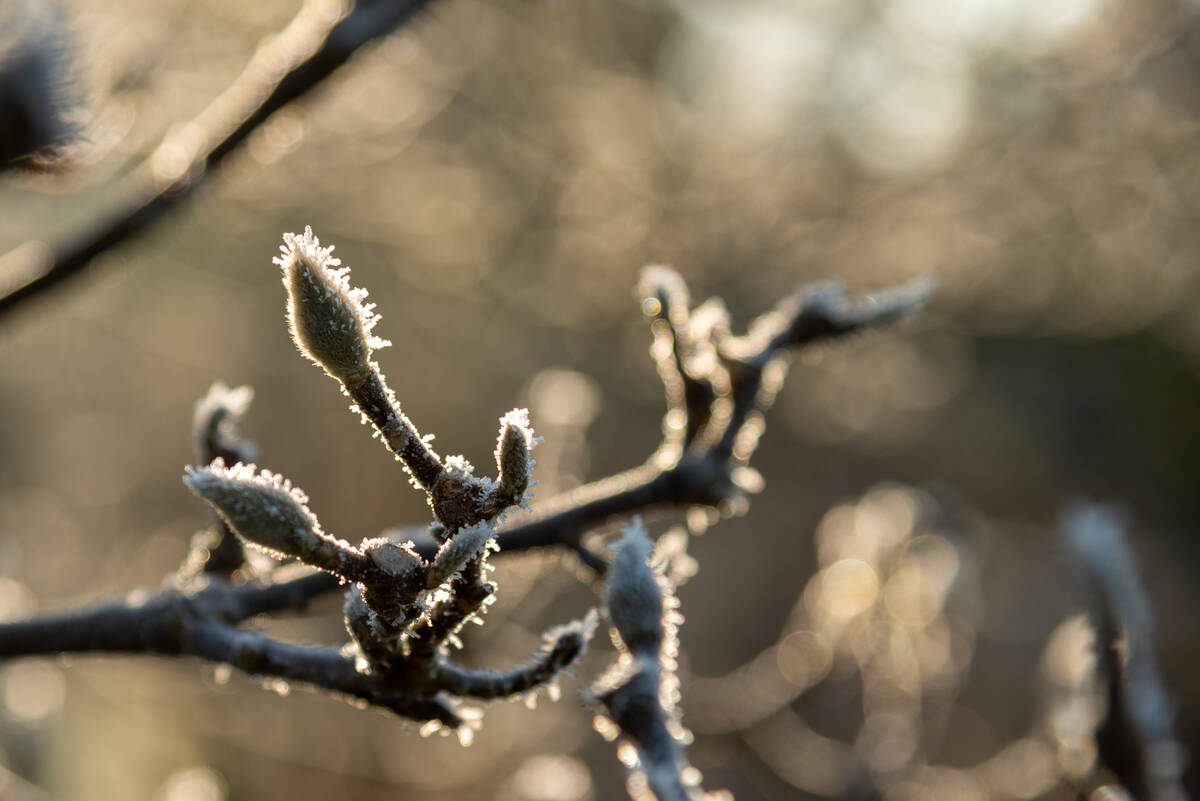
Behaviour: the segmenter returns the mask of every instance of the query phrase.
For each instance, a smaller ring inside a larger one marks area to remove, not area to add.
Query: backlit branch
[[[553,630],[546,647],[525,664],[506,671],[470,671],[454,663],[449,652],[464,624],[482,614],[497,590],[488,577],[488,555],[555,546],[574,550],[599,573],[608,565],[582,544],[583,534],[600,525],[659,507],[724,507],[757,488],[747,464],[762,432],[762,415],[773,399],[783,373],[778,358],[785,350],[890,320],[921,305],[926,288],[909,286],[854,304],[834,290],[800,293],[752,323],[747,334],[735,338],[719,300],[689,310],[684,280],[668,268],[650,268],[643,277],[644,308],[654,321],[656,357],[669,400],[663,441],[644,465],[578,489],[519,524],[500,525],[508,510],[525,504],[532,478],[535,438],[525,409],[503,415],[494,450],[496,477],[478,476],[462,456],[438,456],[402,411],[373,356],[388,344],[372,333],[379,317],[341,264],[310,230],[286,236],[279,264],[288,298],[288,324],[298,349],[337,382],[429,501],[432,521],[414,542],[375,538],[354,544],[324,531],[303,493],[284,478],[249,464],[253,449],[231,427],[249,403],[249,390],[216,386],[198,408],[194,427],[199,453],[210,464],[189,468],[184,482],[213,508],[227,529],[254,547],[321,571],[305,574],[288,565],[261,579],[227,581],[237,563],[236,555],[219,568],[215,562],[228,537],[205,560],[193,554],[188,564],[204,563],[206,576],[186,569],[171,589],[131,601],[0,626],[0,656],[97,651],[199,656],[258,675],[313,685],[469,734],[452,698],[492,698],[532,691],[578,660],[596,624],[590,618]],[[314,597],[343,588],[349,645],[340,649],[282,643],[237,627],[252,616],[305,607]],[[598,697],[620,726],[669,681],[662,659],[641,655],[638,668]],[[626,566],[610,583],[609,605],[624,643],[636,654],[642,646],[630,625],[647,593],[623,606],[632,579],[650,570]],[[630,736],[655,760],[668,752],[648,739],[650,729]],[[660,620],[665,596],[658,596],[650,617]],[[617,558],[635,551],[629,534]],[[656,653],[665,648],[664,634],[651,644]]]

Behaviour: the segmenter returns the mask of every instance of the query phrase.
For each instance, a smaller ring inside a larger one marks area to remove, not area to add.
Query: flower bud
[[[534,434],[529,422],[528,409],[514,409],[500,419],[501,426],[495,454],[498,472],[497,493],[511,504],[520,504],[531,481],[534,462],[530,453],[535,445]]]
[[[234,531],[246,540],[273,554],[295,557],[308,564],[336,572],[346,569],[341,553],[352,550],[348,545],[325,534],[315,516],[307,507],[307,496],[283,477],[265,470],[258,473],[255,465],[237,464],[228,468],[219,457],[208,467],[187,467],[184,481],[192,492],[209,502]]]
[[[495,542],[493,527],[487,523],[483,522],[466,527],[457,532],[453,537],[442,544],[434,558],[429,571],[426,582],[429,588],[437,587],[461,571],[470,560],[483,556]]]
[[[288,293],[287,316],[292,337],[301,353],[318,364],[331,376],[344,383],[359,384],[375,371],[370,361],[373,350],[390,344],[370,334],[379,317],[373,313],[374,305],[365,302],[367,291],[349,286],[349,268],[339,267],[341,261],[331,256],[332,247],[322,248],[311,228],[307,226],[303,235],[284,234],[285,245],[281,247],[282,255],[273,260],[283,271],[283,281]]]

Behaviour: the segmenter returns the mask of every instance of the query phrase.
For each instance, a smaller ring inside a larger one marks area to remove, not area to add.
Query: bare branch
[[[548,684],[563,670],[575,663],[583,653],[599,620],[594,610],[584,618],[546,632],[546,645],[528,662],[506,671],[469,670],[446,660],[437,665],[434,679],[442,689],[456,696],[489,699],[508,697]]]
[[[217,464],[191,471],[189,480],[243,535],[268,548],[293,555],[330,573],[303,574],[290,567],[277,570],[274,580],[233,583],[214,578],[125,602],[0,626],[0,657],[95,651],[201,656],[257,674],[304,682],[384,706],[406,716],[461,726],[439,692],[485,697],[524,692],[547,680],[581,654],[584,625],[560,630],[554,645],[525,666],[503,673],[464,670],[450,662],[444,646],[494,596],[485,559],[493,534],[502,554],[553,546],[572,548],[598,573],[605,561],[582,544],[582,535],[596,526],[653,508],[686,505],[719,506],[744,494],[734,469],[748,461],[758,436],[746,437],[749,422],[770,404],[766,373],[781,348],[847,332],[915,306],[921,298],[899,292],[897,301],[864,309],[827,301],[800,304],[788,315],[776,310],[740,338],[732,338],[715,303],[685,319],[686,295],[681,278],[671,291],[654,290],[676,333],[659,343],[708,352],[708,359],[659,358],[671,405],[682,415],[700,415],[689,436],[667,437],[645,465],[582,488],[544,506],[535,518],[496,531],[496,516],[525,493],[534,438],[522,411],[506,414],[497,446],[498,481],[475,478],[463,459],[404,458],[418,484],[427,489],[437,522],[416,545],[377,539],[354,546],[325,534],[297,491],[282,479],[245,466],[229,470]],[[643,605],[657,621],[670,617],[665,590],[657,603],[643,604],[645,591],[621,605],[632,585],[622,579],[609,584],[614,620],[634,651],[596,697],[622,727],[641,717],[670,681],[665,630],[641,637],[629,624]],[[340,651],[282,644],[235,627],[252,616],[305,607],[311,599],[339,588],[346,579],[358,583],[346,605],[347,624],[356,645]],[[360,407],[383,434],[401,415],[370,356],[369,323],[359,322],[354,336],[366,345],[306,336],[305,344],[360,402]],[[656,724],[631,729],[631,737],[660,773],[648,775],[670,797],[683,765],[656,736]],[[687,369],[690,383],[714,388],[707,412],[671,389],[671,369]],[[201,439],[208,451],[229,445],[220,435],[227,414],[205,414]],[[403,456],[406,445],[425,446],[411,425],[389,444]],[[646,573],[645,553],[626,543],[620,552]],[[352,391],[373,386],[381,415]],[[427,611],[421,598],[433,582],[444,592]],[[625,563],[618,579],[639,573]],[[670,718],[658,722],[673,736]],[[687,322],[688,340],[678,333]]]
[[[193,593],[170,590],[151,597],[99,605],[85,610],[49,615],[0,627],[0,659],[22,656],[96,652],[152,654],[170,656],[194,656],[229,665],[252,675],[300,682],[375,704],[416,720],[436,719],[453,728],[462,723],[446,701],[433,695],[420,696],[399,691],[380,678],[357,672],[353,658],[339,649],[281,643],[254,632],[239,629],[232,625],[252,611],[241,603],[245,596],[230,584],[214,579],[207,587]]]
[[[657,801],[698,801],[719,797],[701,790],[697,771],[688,764],[681,742],[686,735],[680,723],[678,708],[678,681],[674,673],[677,647],[676,630],[681,620],[672,588],[660,572],[648,565],[653,548],[639,519],[625,528],[625,535],[617,544],[605,594],[609,613],[617,635],[615,640],[624,650],[620,658],[587,694],[591,702],[603,707],[611,721],[636,750],[637,760],[623,759],[634,772],[630,785],[631,796],[640,801],[651,798],[638,787],[643,783]]]

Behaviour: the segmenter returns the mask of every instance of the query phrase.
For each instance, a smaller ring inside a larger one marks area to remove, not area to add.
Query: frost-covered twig
[[[756,490],[760,480],[748,464],[763,430],[762,414],[769,408],[783,379],[781,357],[785,351],[892,321],[921,307],[932,288],[927,281],[917,281],[853,302],[836,285],[800,291],[753,322],[745,336],[731,336],[728,316],[719,300],[711,299],[689,313],[687,287],[678,272],[657,265],[644,270],[639,290],[655,331],[653,353],[666,390],[667,404],[663,441],[644,465],[585,486],[542,505],[530,519],[504,529],[499,536],[500,552],[558,545],[578,550],[582,534],[599,525],[658,507],[690,505],[715,506],[743,501],[746,494]],[[589,566],[602,568],[598,559],[591,559]]]
[[[455,696],[485,699],[510,697],[550,683],[556,674],[576,662],[593,635],[598,619],[594,609],[585,618],[548,631],[545,636],[546,644],[532,659],[507,671],[487,671],[466,669],[446,660],[437,667],[436,680],[441,689]]]
[[[348,272],[308,227],[303,235],[285,234],[283,254],[274,261],[281,267],[288,296],[288,323],[296,345],[302,353],[338,382],[390,451],[403,463],[415,486],[426,493],[434,518],[431,530],[444,544],[432,564],[421,568],[429,589],[445,585],[446,591],[418,621],[406,614],[403,621],[382,613],[387,589],[364,584],[363,600],[368,616],[350,629],[376,641],[359,645],[373,653],[383,646],[402,650],[409,670],[419,664],[428,665],[446,642],[490,601],[496,588],[486,580],[488,551],[493,547],[496,521],[508,508],[524,503],[534,464],[531,453],[536,444],[526,410],[514,409],[501,418],[495,454],[497,478],[476,477],[465,458],[452,456],[442,460],[430,447],[401,409],[372,354],[389,343],[372,334],[378,319],[364,289],[351,287]],[[339,566],[307,559],[303,560],[351,580],[360,580],[339,570]],[[408,592],[393,604],[406,609],[414,607],[416,597]],[[348,558],[349,550],[342,548],[343,558]]]
[[[343,611],[358,672],[377,677],[396,693],[417,700],[431,700],[447,689],[478,698],[518,693],[547,682],[579,657],[594,626],[580,623],[556,631],[553,646],[525,666],[501,675],[463,670],[452,664],[445,645],[454,641],[460,628],[489,602],[496,588],[486,578],[497,518],[511,506],[523,503],[531,478],[535,442],[525,410],[514,410],[501,418],[496,450],[497,479],[473,476],[473,468],[461,457],[438,458],[400,408],[372,354],[388,344],[371,333],[379,318],[366,301],[366,291],[350,286],[349,273],[308,228],[303,235],[286,234],[282,257],[277,258],[288,294],[287,318],[297,349],[340,383],[385,444],[404,465],[416,486],[427,494],[434,519],[429,529],[441,543],[431,559],[418,554],[413,543],[371,538],[356,546],[325,532],[307,504],[307,497],[284,478],[244,463],[227,467],[219,457],[208,466],[189,468],[185,480],[191,490],[209,502],[239,537],[273,555],[297,559],[351,584]]]
[[[249,616],[250,609],[242,607],[237,590],[216,577],[205,588],[194,592],[166,591],[147,599],[135,597],[126,601],[95,606],[84,610],[42,616],[26,622],[5,624],[0,630],[0,658],[89,652],[154,654],[169,656],[193,656],[228,665],[256,676],[299,682],[387,708],[403,716],[423,720],[437,720],[453,728],[462,724],[448,699],[435,695],[419,696],[389,685],[383,678],[356,671],[354,658],[335,648],[296,645],[274,641],[261,634],[236,628],[235,623]]]
[[[1183,765],[1183,752],[1173,733],[1174,710],[1156,661],[1153,614],[1125,533],[1126,524],[1118,510],[1102,505],[1080,504],[1069,510],[1062,523],[1068,547],[1084,569],[1092,596],[1089,615],[1095,634],[1097,669],[1107,705],[1095,734],[1099,765],[1112,773],[1137,801],[1181,801],[1186,798],[1180,783]]]
[[[681,620],[672,588],[662,575],[649,564],[653,549],[640,520],[636,519],[626,527],[624,536],[615,546],[615,555],[608,576],[606,595],[609,616],[614,627],[613,640],[621,652],[620,658],[587,693],[587,701],[604,708],[608,721],[597,726],[603,732],[618,734],[626,740],[619,752],[623,762],[633,771],[628,784],[631,796],[638,801],[697,801],[722,797],[699,789],[700,773],[688,764],[681,742],[686,735],[680,723],[675,659],[678,647],[675,630]]]
[[[288,296],[288,323],[300,351],[338,380],[429,500],[434,520],[428,529],[437,545],[419,554],[414,542],[372,537],[356,545],[326,532],[308,505],[308,497],[285,478],[248,463],[252,449],[228,428],[249,402],[249,391],[214,387],[196,412],[195,435],[201,455],[214,457],[208,465],[188,467],[184,481],[241,540],[278,558],[295,560],[324,572],[337,584],[349,584],[343,613],[351,642],[341,649],[283,644],[235,627],[250,616],[302,603],[335,585],[298,577],[285,586],[226,583],[212,570],[205,578],[186,568],[173,588],[148,598],[0,627],[1,656],[70,651],[115,651],[202,656],[252,673],[305,682],[381,705],[403,715],[465,730],[446,693],[487,698],[523,693],[548,682],[578,659],[595,627],[592,618],[554,630],[551,645],[525,665],[504,673],[473,672],[454,665],[447,650],[463,625],[481,612],[496,590],[486,578],[499,517],[512,506],[523,504],[532,481],[534,438],[525,409],[502,416],[495,451],[497,478],[477,477],[463,457],[438,458],[401,411],[372,355],[386,343],[370,334],[379,317],[365,301],[366,291],[350,287],[348,273],[308,229],[302,236],[286,234],[283,256],[278,259]]]
[[[90,229],[48,250],[42,243],[26,243],[0,258],[10,273],[0,277],[0,316],[88,268],[97,256],[135,236],[181,204],[232,153],[242,146],[252,133],[281,108],[319,86],[363,46],[396,30],[432,0],[362,0],[339,19],[327,3],[306,3],[284,31],[265,38],[246,68],[228,89],[194,119],[169,136],[117,194],[118,208]]]

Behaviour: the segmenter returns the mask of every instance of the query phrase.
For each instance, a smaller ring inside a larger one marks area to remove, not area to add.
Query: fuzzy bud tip
[[[374,350],[390,344],[373,336],[371,332],[379,317],[373,313],[374,305],[366,302],[367,291],[349,286],[349,269],[340,266],[340,260],[332,257],[332,247],[322,247],[309,226],[303,234],[286,233],[280,256],[273,260],[281,268],[288,295],[287,315],[292,336],[298,348],[305,356],[321,366],[329,375],[345,383],[360,383],[372,373],[371,355]]]

